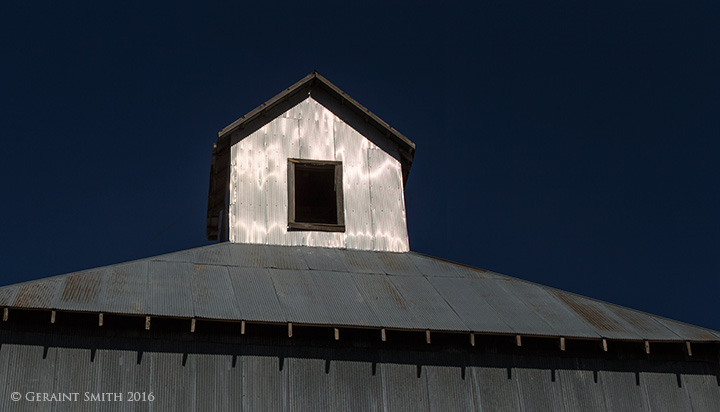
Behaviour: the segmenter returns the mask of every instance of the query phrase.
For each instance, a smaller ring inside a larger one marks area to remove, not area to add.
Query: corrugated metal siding
[[[374,246],[372,250],[398,252],[405,252],[409,250],[409,244],[406,221],[401,167],[399,162],[377,147],[372,144],[367,152],[370,177],[371,216],[374,230]]]
[[[148,402],[127,402],[127,392],[145,392],[146,395],[153,390],[150,384],[151,370],[151,364],[146,357],[138,363],[138,352],[126,349],[116,350],[97,350],[95,355],[96,369],[98,369],[98,392],[119,392],[123,394],[123,402],[105,402],[102,406],[103,410],[122,412],[127,411],[150,411],[152,403]]]
[[[267,144],[267,161],[268,173],[264,189],[266,189],[268,244],[285,244],[288,214],[287,167],[287,158],[299,158],[299,138],[298,119],[281,117],[268,123]]]
[[[567,411],[578,411],[589,412],[596,411],[600,412],[608,410],[604,397],[604,392],[602,383],[597,376],[598,362],[591,361],[589,365],[579,365],[580,360],[570,359],[563,363],[571,363],[565,367],[559,368],[555,371],[556,382],[559,383],[561,390],[561,398]]]
[[[382,378],[376,368],[369,362],[338,360],[327,361],[328,371],[330,378],[329,386],[330,406],[329,411],[359,411],[378,412],[383,411],[383,395]]]
[[[347,248],[369,250],[374,250],[374,232],[371,212],[370,179],[367,152],[370,142],[336,116],[334,122],[335,160],[343,162],[343,189],[345,208],[345,219],[346,223],[345,242]]]
[[[151,407],[169,411],[192,410],[202,409],[202,405],[197,405],[197,388],[196,384],[197,378],[196,360],[199,355],[173,352],[144,352],[142,362],[150,362],[150,387],[156,397]]]
[[[265,244],[315,246],[405,252],[409,250],[405,212],[401,165],[397,160],[361,135],[312,98],[308,98],[246,137],[237,133],[231,148],[231,165],[229,210],[230,242]],[[309,231],[287,231],[288,208],[287,189],[287,158],[344,161],[343,180],[346,228],[345,233]]]
[[[681,383],[687,393],[693,411],[702,411],[716,409],[720,408],[720,386],[719,377],[714,375],[706,366],[700,371],[694,370],[682,375],[681,379]],[[691,369],[686,365],[682,365],[683,369]]]
[[[381,372],[383,387],[382,398],[387,411],[405,411],[409,412],[424,411],[430,411],[430,403],[428,391],[427,372],[423,374],[421,366],[404,364],[390,363],[383,363],[377,367]],[[403,388],[399,391],[395,388]]]
[[[650,409],[648,402],[646,383],[642,386],[639,377],[639,373],[633,372],[627,363],[623,365],[621,361],[604,361],[601,366],[597,368],[598,380],[602,385],[604,394],[605,405],[609,411],[627,412],[642,411],[649,411]]]
[[[274,411],[287,410],[289,401],[286,395],[288,379],[288,373],[287,360],[283,357],[276,356],[272,357],[253,353],[253,348],[248,348],[241,360],[243,367],[242,389],[243,393],[243,411]]]
[[[8,398],[8,390],[10,393],[16,389],[10,385],[14,382],[15,376],[10,374],[11,372],[9,369],[11,361],[10,354],[12,346],[0,340],[0,389],[0,398]],[[0,401],[0,412],[4,412],[7,411],[7,404]]]
[[[461,368],[450,366],[439,366],[431,365],[422,368],[427,375],[429,410],[434,412],[457,411],[469,411],[481,409],[475,405],[473,382],[468,373]],[[434,390],[434,388],[445,388],[442,391]]]
[[[333,113],[326,109],[312,98],[307,98],[298,105],[300,110],[299,122],[299,152],[300,158],[320,160],[335,160],[334,134],[334,129],[333,125],[335,117]]]
[[[264,126],[256,131],[251,138],[244,139],[231,147],[231,177],[230,208],[229,215],[233,224],[230,230],[230,241],[261,244],[266,243],[268,226],[266,215],[265,194],[264,186],[267,176],[267,167],[266,138],[269,126]]]
[[[29,392],[52,392],[56,379],[63,379],[63,374],[56,374],[56,359],[57,349],[48,347],[46,351],[42,345],[23,345],[2,343],[2,350],[8,350],[8,364],[5,365],[9,378],[6,382],[5,391],[0,399],[0,410],[7,411],[52,411],[53,404],[49,402],[30,402],[23,400],[13,403],[9,395],[13,392],[18,392],[23,396]]]
[[[333,131],[333,114],[325,109],[312,99],[307,99],[300,104],[302,107],[302,115],[299,120],[300,148],[300,158],[306,159],[323,160],[335,160],[334,153],[335,153]],[[314,232],[310,232],[303,234],[308,238],[307,245],[312,246],[344,247],[344,234],[340,233]]]
[[[512,379],[512,365],[503,365],[503,361],[495,361],[496,365],[483,367],[477,366],[469,367],[468,370],[474,384],[474,395],[476,402],[479,406],[478,410],[487,411],[520,411],[519,393],[517,383],[517,379]],[[486,360],[495,360],[497,356],[491,355],[485,355]]]
[[[196,402],[200,410],[206,409],[206,405],[212,405],[214,410],[221,411],[241,411],[243,406],[243,380],[242,367],[237,365],[233,366],[233,356],[221,356],[209,354],[196,355],[196,369],[197,373],[196,386],[197,395]]]
[[[331,378],[325,369],[326,361],[315,357],[301,358],[290,357],[286,361],[288,369],[288,385],[287,396],[289,401],[287,411],[330,411],[331,397],[329,392],[330,382]]]
[[[553,358],[543,359],[514,357],[514,364],[524,365],[521,367],[516,367],[512,369],[512,378],[517,380],[519,399],[522,411],[563,411],[572,412],[572,410],[567,409],[562,397],[561,388],[557,381],[557,375],[553,381],[553,374],[558,372],[552,367]]]
[[[680,376],[666,373],[644,372],[640,372],[640,385],[645,387],[650,410],[655,411],[691,411],[691,406],[688,394],[682,386]],[[662,388],[662,390],[650,390],[655,388]],[[716,409],[719,406],[715,405]]]
[[[41,388],[35,389],[39,392],[47,392],[64,394],[77,393],[79,399],[84,398],[85,392],[95,393],[108,392],[110,391],[103,391],[99,383],[99,374],[102,368],[94,365],[96,359],[92,359],[91,349],[64,348],[57,351],[55,370],[55,378],[50,390]],[[91,402],[56,402],[52,411],[95,411],[98,404]]]
[[[386,411],[503,410],[534,411],[716,411],[720,397],[720,387],[717,383],[717,367],[704,362],[665,362],[642,360],[577,359],[546,356],[516,356],[438,351],[399,350],[262,345],[121,338],[110,340],[94,337],[0,331],[0,382],[5,393],[0,398],[0,411],[29,410],[142,410],[165,411],[192,410],[282,410],[305,411],[332,410]],[[123,392],[124,402],[13,402],[8,395],[14,391],[59,393],[66,392]],[[127,391],[153,392],[154,402],[126,402]]]

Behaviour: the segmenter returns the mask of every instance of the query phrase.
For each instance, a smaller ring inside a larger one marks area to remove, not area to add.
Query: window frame
[[[312,231],[335,232],[345,232],[344,207],[343,177],[342,174],[342,162],[338,161],[288,158],[287,172],[288,176],[288,231]],[[321,223],[299,222],[296,219],[296,198],[295,191],[296,187],[295,168],[297,165],[318,166],[334,166],[334,188],[336,197],[337,219],[337,224]]]

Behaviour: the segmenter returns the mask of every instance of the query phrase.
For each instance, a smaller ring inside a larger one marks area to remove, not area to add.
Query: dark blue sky
[[[217,131],[315,69],[418,144],[406,192],[411,249],[698,325],[720,330],[720,163],[720,9],[715,2],[600,2],[596,4],[503,1],[456,3],[441,7],[412,3],[300,3],[251,6],[237,2],[222,5],[175,2],[10,2],[0,4],[0,72],[2,221],[0,286],[203,245],[211,147]],[[139,253],[135,251],[189,210],[193,210]]]

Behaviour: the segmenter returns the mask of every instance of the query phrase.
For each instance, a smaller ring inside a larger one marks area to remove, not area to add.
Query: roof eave
[[[313,72],[240,118],[230,124],[218,132],[218,140],[222,139],[231,134],[256,118],[264,112],[269,110],[307,87],[311,88],[317,86],[329,93],[342,102],[347,104],[359,115],[364,118],[374,126],[383,132],[385,136],[391,139],[410,155],[410,162],[416,147],[415,143],[374,114],[340,89],[316,71]]]

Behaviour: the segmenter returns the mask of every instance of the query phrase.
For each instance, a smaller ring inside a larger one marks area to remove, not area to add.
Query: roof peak
[[[264,112],[271,110],[273,107],[289,99],[289,97],[307,89],[318,87],[329,93],[342,102],[347,103],[361,116],[367,117],[367,121],[380,130],[399,145],[409,152],[411,160],[416,147],[415,143],[374,114],[320,74],[317,70],[313,70],[311,73],[265,102],[233,122],[218,132],[218,139],[222,138],[227,135],[242,127],[242,125],[248,123]]]

